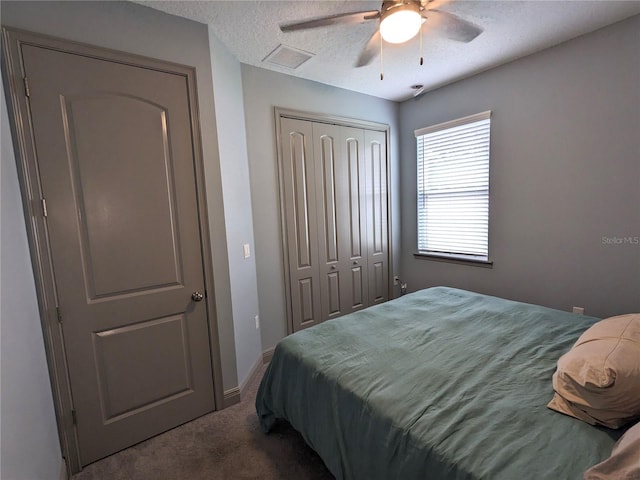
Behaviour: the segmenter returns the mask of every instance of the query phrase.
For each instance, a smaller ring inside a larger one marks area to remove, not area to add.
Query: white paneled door
[[[282,117],[280,127],[281,156],[280,160],[282,201],[286,236],[285,254],[288,265],[288,286],[292,326],[294,331],[349,313],[388,299],[388,209],[386,132],[306,120]]]
[[[42,190],[46,203],[46,221],[74,409],[81,465],[87,464],[215,409],[212,373],[205,291],[194,157],[189,86],[185,75],[22,43],[21,55],[28,86],[28,97]]]

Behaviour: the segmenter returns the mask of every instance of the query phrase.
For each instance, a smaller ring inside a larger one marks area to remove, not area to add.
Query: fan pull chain
[[[380,79],[381,81],[384,79],[383,66],[383,40],[381,34],[380,37]]]
[[[421,23],[419,32],[420,40],[420,50],[419,65],[422,66],[423,64],[423,23]]]

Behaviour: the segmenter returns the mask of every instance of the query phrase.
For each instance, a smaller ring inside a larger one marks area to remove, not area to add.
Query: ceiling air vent
[[[281,44],[262,60],[263,62],[291,69],[295,69],[314,56],[314,54],[290,47]]]

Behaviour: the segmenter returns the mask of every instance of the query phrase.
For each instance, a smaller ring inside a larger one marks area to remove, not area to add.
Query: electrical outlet
[[[581,307],[573,306],[572,311],[573,313],[583,315],[585,310],[583,307]]]
[[[260,327],[260,320],[259,315],[255,315],[255,323],[256,329],[259,329]]]

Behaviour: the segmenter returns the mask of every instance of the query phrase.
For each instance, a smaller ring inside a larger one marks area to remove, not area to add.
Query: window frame
[[[492,112],[489,110],[472,115],[414,130],[416,141],[416,251],[413,257],[463,264],[469,264],[478,266],[491,267],[493,262],[490,258],[489,226],[490,220],[490,177],[491,151],[490,147],[491,139],[491,122]],[[421,137],[428,134],[439,132],[478,122],[488,120],[487,142],[488,141],[486,164],[488,173],[486,183],[487,206],[486,223],[487,232],[486,241],[486,256],[452,251],[419,250],[420,240],[420,230],[419,226],[421,207],[421,188],[420,165],[423,158],[419,153]]]

